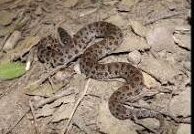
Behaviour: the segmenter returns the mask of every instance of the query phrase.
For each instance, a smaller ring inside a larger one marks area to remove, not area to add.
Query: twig
[[[45,99],[42,101],[41,101],[35,105],[34,106],[35,109],[39,108],[45,105],[46,104],[50,103],[62,97],[67,96],[72,94],[72,90],[68,91],[67,90],[63,90],[63,91],[49,98]]]
[[[97,11],[98,9],[99,8],[94,8],[96,9],[93,9],[84,13],[82,13],[78,16],[80,17],[83,17],[87,15],[91,14]]]
[[[37,121],[34,111],[35,111],[31,100],[29,102],[30,110],[31,110],[34,121],[35,128],[36,134],[40,134],[40,132],[38,128]]]
[[[48,80],[51,86],[51,89],[54,90],[54,84],[52,79],[50,78],[52,77],[48,77]]]
[[[191,123],[190,119],[184,119],[188,117],[177,117],[171,114],[170,113],[155,109],[151,108],[147,106],[144,106],[132,103],[131,103],[128,102],[123,104],[126,106],[142,109],[143,108],[144,109],[151,110],[151,111],[160,113],[160,114],[170,118],[172,120],[176,122],[177,123],[183,123],[190,124]]]
[[[137,101],[146,97],[151,97],[161,93],[168,93],[172,92],[168,90],[163,90],[157,89],[157,87],[151,89],[154,91],[150,91],[150,88],[149,91],[147,87],[143,89],[146,91],[143,91],[139,94],[133,97],[130,97],[127,102],[133,103],[131,102],[137,102]]]
[[[77,108],[86,94],[88,89],[89,85],[91,79],[89,78],[87,81],[83,92],[77,101],[73,110],[72,111],[71,115],[70,116],[64,129],[63,129],[61,134],[65,134],[69,131],[70,127],[70,123]]]
[[[0,44],[0,52],[2,50],[4,46],[7,39],[9,38],[10,34],[6,35],[3,39]]]
[[[58,71],[61,69],[66,67],[68,65],[64,64],[66,65],[61,65],[56,67],[56,68],[48,70],[48,73],[44,74],[46,75],[44,76],[38,80],[29,85],[24,88],[27,89],[31,87],[36,88],[40,85],[47,79],[53,75]]]
[[[39,84],[42,84],[45,80],[53,75],[58,71],[61,69],[66,67],[68,65],[64,64],[66,65],[61,65],[56,67],[56,68],[49,70],[47,74],[44,74],[46,75],[35,83]]]
[[[25,116],[30,110],[29,108],[19,119],[12,127],[10,127],[8,131],[4,133],[7,134],[11,133],[11,132],[19,123]]]
[[[135,117],[137,116],[134,116],[133,119],[134,123],[141,126],[147,130],[155,134],[158,134],[159,132],[146,126],[140,121]]]
[[[157,15],[158,17],[153,18],[149,20],[146,20],[145,24],[144,22],[144,26],[151,24],[162,19],[165,19],[170,18],[174,16],[176,16],[182,13],[178,12],[174,12],[170,13],[168,11],[168,13],[161,15]]]

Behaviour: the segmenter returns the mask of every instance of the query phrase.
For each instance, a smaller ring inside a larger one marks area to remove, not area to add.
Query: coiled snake
[[[88,77],[96,79],[124,78],[126,81],[126,83],[112,94],[108,102],[110,113],[111,111],[112,115],[121,120],[128,119],[133,119],[134,115],[138,118],[157,117],[158,113],[153,111],[141,108],[136,108],[128,106],[126,108],[125,103],[127,102],[131,102],[130,98],[134,96],[139,94],[144,84],[143,76],[140,70],[129,63],[121,62],[115,62],[104,64],[100,64],[98,61],[102,58],[110,54],[122,43],[123,39],[123,35],[121,29],[117,27],[117,26],[107,22],[100,21],[89,24],[81,29],[72,37],[66,32],[63,28],[59,27],[58,30],[60,41],[50,36],[42,39],[38,44],[38,57],[40,61],[48,63],[55,67],[59,65],[67,64],[80,55],[81,55],[80,64],[81,72],[85,74]],[[103,38],[102,40],[90,46],[91,41],[97,38]]]

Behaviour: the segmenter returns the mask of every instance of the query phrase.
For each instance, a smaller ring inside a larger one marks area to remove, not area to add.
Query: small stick
[[[10,129],[6,132],[4,133],[6,134],[10,134],[12,131],[19,123],[25,116],[30,110],[29,108],[19,119],[13,126],[9,128]]]
[[[164,19],[170,18],[174,16],[180,15],[182,13],[178,12],[173,12],[171,13],[172,12],[161,15],[157,15],[160,17],[156,17],[152,19],[148,20],[144,23],[145,26],[156,22],[157,21]]]
[[[169,118],[177,123],[181,123],[190,124],[191,122],[190,117],[189,119],[190,115],[186,117],[180,117],[180,118],[173,115],[167,112],[164,112],[160,110],[160,111],[149,107],[147,106],[141,106],[137,104],[126,102],[128,103],[124,103],[125,107],[126,106],[142,109],[143,108],[144,109],[151,110],[151,111],[160,113],[162,115],[169,117]]]
[[[35,109],[39,108],[45,105],[46,104],[50,103],[62,97],[67,96],[72,94],[72,90],[68,91],[67,90],[63,90],[63,92],[61,92],[49,98],[45,99],[42,101],[41,101],[35,105],[34,106]]]
[[[27,89],[31,87],[32,85],[35,89],[36,88],[40,85],[47,79],[53,75],[58,71],[61,69],[66,67],[68,65],[64,64],[66,65],[61,65],[53,69],[51,69],[47,72],[49,73],[44,74],[46,75],[44,76],[38,80],[29,85],[25,87]]]
[[[40,134],[40,132],[38,128],[37,121],[34,111],[35,111],[31,100],[29,102],[30,110],[31,110],[34,121],[35,128],[36,134]]]
[[[158,133],[157,131],[146,126],[140,121],[138,120],[136,116],[133,116],[133,120],[135,124],[139,125],[151,132],[155,134],[159,134]]]
[[[75,105],[74,109],[73,109],[71,114],[65,127],[62,131],[62,134],[65,134],[69,131],[70,127],[70,123],[77,108],[86,94],[89,86],[89,83],[91,79],[89,78],[87,81],[83,92],[77,101]]]

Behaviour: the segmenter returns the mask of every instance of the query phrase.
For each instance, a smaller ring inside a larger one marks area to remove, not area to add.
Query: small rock
[[[187,124],[180,124],[180,125],[177,131],[177,134],[191,134],[191,125]]]
[[[128,60],[137,65],[137,64],[141,62],[141,55],[139,51],[136,50],[128,54]]]
[[[13,49],[21,38],[21,32],[19,31],[14,31],[4,45],[3,50],[8,50]]]
[[[8,25],[12,22],[12,21],[15,16],[15,14],[4,10],[0,12],[0,19],[1,17],[0,21],[0,25],[5,25],[3,26]]]

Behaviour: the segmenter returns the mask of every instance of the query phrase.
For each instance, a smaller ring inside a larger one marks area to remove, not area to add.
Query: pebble
[[[141,55],[139,51],[135,50],[133,51],[132,52],[128,54],[128,60],[137,65],[137,64],[141,62]]]

